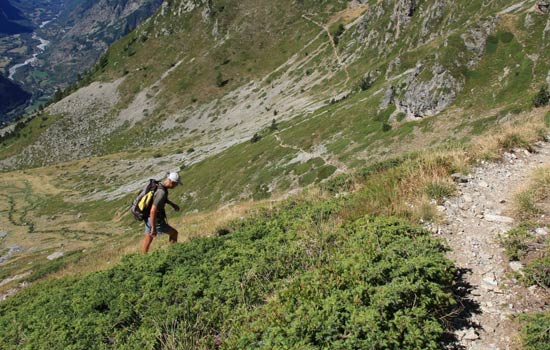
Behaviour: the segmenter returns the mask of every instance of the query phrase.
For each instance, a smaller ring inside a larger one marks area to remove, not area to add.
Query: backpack
[[[146,221],[149,216],[150,211],[152,204],[154,195],[159,186],[159,181],[154,179],[150,179],[148,184],[146,185],[144,189],[139,192],[136,198],[133,202],[130,210],[134,217],[138,221]]]

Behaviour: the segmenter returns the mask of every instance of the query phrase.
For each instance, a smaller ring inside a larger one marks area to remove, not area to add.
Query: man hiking
[[[172,202],[168,198],[168,189],[171,189],[175,187],[179,184],[179,175],[175,172],[170,172],[162,183],[159,183],[158,187],[154,194],[152,204],[149,215],[145,223],[145,234],[142,246],[142,253],[147,253],[151,243],[155,237],[159,234],[165,233],[169,235],[169,243],[177,243],[178,233],[176,229],[169,225],[166,220],[165,204],[171,205],[176,211],[180,210],[179,206]]]

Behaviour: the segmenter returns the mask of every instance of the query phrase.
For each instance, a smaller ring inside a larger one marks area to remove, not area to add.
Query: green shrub
[[[536,259],[527,265],[524,270],[524,282],[528,285],[538,285],[544,288],[550,288],[550,254],[541,258]]]
[[[514,38],[514,34],[506,31],[507,32],[499,32],[498,35],[498,40],[501,42],[506,44],[511,42]]]
[[[455,302],[449,288],[453,280],[454,269],[443,256],[444,248],[430,237],[427,232],[415,229],[392,219],[375,219],[365,218],[344,226],[341,232],[332,233],[333,239],[338,242],[338,250],[330,250],[330,259],[320,266],[295,277],[289,284],[277,292],[264,307],[258,308],[250,317],[251,323],[229,339],[227,348],[250,349],[441,349],[440,341],[444,331],[439,319]],[[343,242],[340,237],[347,237]]]
[[[216,76],[216,86],[220,88],[221,88],[225,86],[229,83],[229,79],[225,79],[222,74],[221,72],[218,72]]]
[[[359,84],[359,88],[363,91],[365,91],[369,89],[372,85],[372,82],[370,76],[364,76],[361,80]]]
[[[520,315],[519,319],[523,324],[521,332],[523,350],[550,350],[550,312],[545,313],[527,314]]]
[[[520,260],[528,251],[528,242],[532,240],[533,236],[526,227],[521,226],[508,231],[501,239],[501,243],[505,249],[505,253],[510,260]]]
[[[160,349],[172,343],[195,349],[213,349],[220,346],[224,349],[350,349],[354,348],[439,349],[445,329],[441,319],[456,305],[451,288],[455,274],[453,264],[444,257],[445,247],[426,231],[393,219],[364,218],[338,225],[332,221],[345,202],[333,200],[314,204],[292,200],[272,210],[262,210],[245,220],[237,220],[224,227],[223,236],[197,239],[146,255],[128,255],[114,268],[80,277],[58,279],[32,285],[0,305],[0,343],[3,349]]]
[[[533,106],[536,107],[542,107],[548,105],[550,102],[550,91],[548,91],[547,85],[543,85],[535,96],[533,100]]]
[[[321,184],[320,187],[322,190],[334,195],[334,194],[351,191],[353,189],[355,182],[354,176],[350,174],[346,173],[344,174],[340,174],[336,176]]]
[[[262,137],[261,136],[259,133],[255,133],[252,137],[251,139],[251,143],[255,143],[261,140]]]
[[[436,182],[432,182],[427,185],[424,189],[424,191],[430,198],[435,199],[438,203],[442,202],[444,198],[450,197],[454,194],[455,188],[452,184],[445,182],[438,181]]]
[[[343,23],[339,23],[336,28],[331,31],[331,33],[334,44],[335,45],[337,46],[339,43],[341,36],[345,31],[345,27]]]
[[[516,133],[510,133],[505,136],[499,140],[499,145],[502,149],[507,151],[511,151],[516,148],[522,148],[531,149],[531,146],[528,141],[527,141],[520,135]]]

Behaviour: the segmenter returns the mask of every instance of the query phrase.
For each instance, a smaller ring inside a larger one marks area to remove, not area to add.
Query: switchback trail
[[[275,133],[274,136],[278,142],[280,147],[294,150],[298,152],[297,157],[303,162],[315,158],[321,158],[325,164],[331,165],[335,167],[337,173],[343,173],[348,172],[348,168],[344,163],[340,162],[333,157],[330,157],[330,155],[322,145],[311,152],[308,152],[301,148],[296,146],[284,143],[284,142],[278,134],[279,133]]]
[[[434,232],[446,239],[451,249],[447,256],[456,262],[457,267],[464,272],[464,283],[471,288],[466,300],[465,318],[462,324],[469,324],[455,333],[462,347],[467,350],[504,350],[517,348],[519,341],[518,324],[513,317],[524,312],[544,311],[544,305],[550,298],[542,289],[535,287],[526,288],[522,286],[513,278],[512,269],[518,269],[519,262],[510,264],[499,241],[499,236],[519,224],[512,217],[512,205],[514,194],[528,183],[530,176],[536,168],[550,164],[550,143],[540,143],[535,146],[536,153],[530,153],[525,150],[518,150],[514,153],[505,153],[501,162],[495,163],[484,163],[462,179],[463,183],[458,184],[458,195],[448,200],[439,209],[444,213],[445,221],[441,226],[432,227]]]
[[[350,76],[347,65],[343,63],[343,61],[340,56],[334,40],[334,38],[330,31],[328,27],[305,15],[302,15],[302,19],[303,18],[318,26],[324,30],[328,36],[329,40],[330,43],[334,53],[335,58],[338,63],[339,66],[344,68],[344,71],[346,75],[346,79],[343,85],[346,86],[347,84],[350,80]]]

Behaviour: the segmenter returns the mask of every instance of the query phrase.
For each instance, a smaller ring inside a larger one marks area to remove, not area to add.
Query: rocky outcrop
[[[453,4],[453,0],[436,0],[427,10],[422,12],[422,21],[420,33],[422,43],[429,41],[435,38],[440,34],[438,28],[443,26],[442,23],[445,14],[449,13]]]
[[[197,8],[209,3],[209,0],[184,0],[177,2],[173,1],[169,2],[166,1],[162,3],[161,11],[159,16],[177,16],[179,17],[186,14],[191,12]]]
[[[497,17],[493,17],[478,24],[471,28],[466,32],[461,35],[465,45],[468,50],[474,53],[474,55],[468,63],[468,68],[473,68],[478,62],[481,58],[485,50],[488,36],[493,32],[496,26],[497,22]]]
[[[399,38],[401,31],[405,29],[408,25],[410,23],[411,19],[415,12],[416,8],[416,0],[397,0],[395,4],[391,20],[395,27],[396,34],[396,38]]]
[[[420,64],[403,78],[399,80],[399,84],[394,84],[388,87],[381,103],[381,109],[386,109],[391,103],[395,104],[397,112],[404,113],[410,118],[414,118],[434,115],[442,111],[452,103],[456,97],[457,93],[463,88],[464,81],[460,80],[455,77],[444,67],[439,62],[431,66],[424,66]]]

